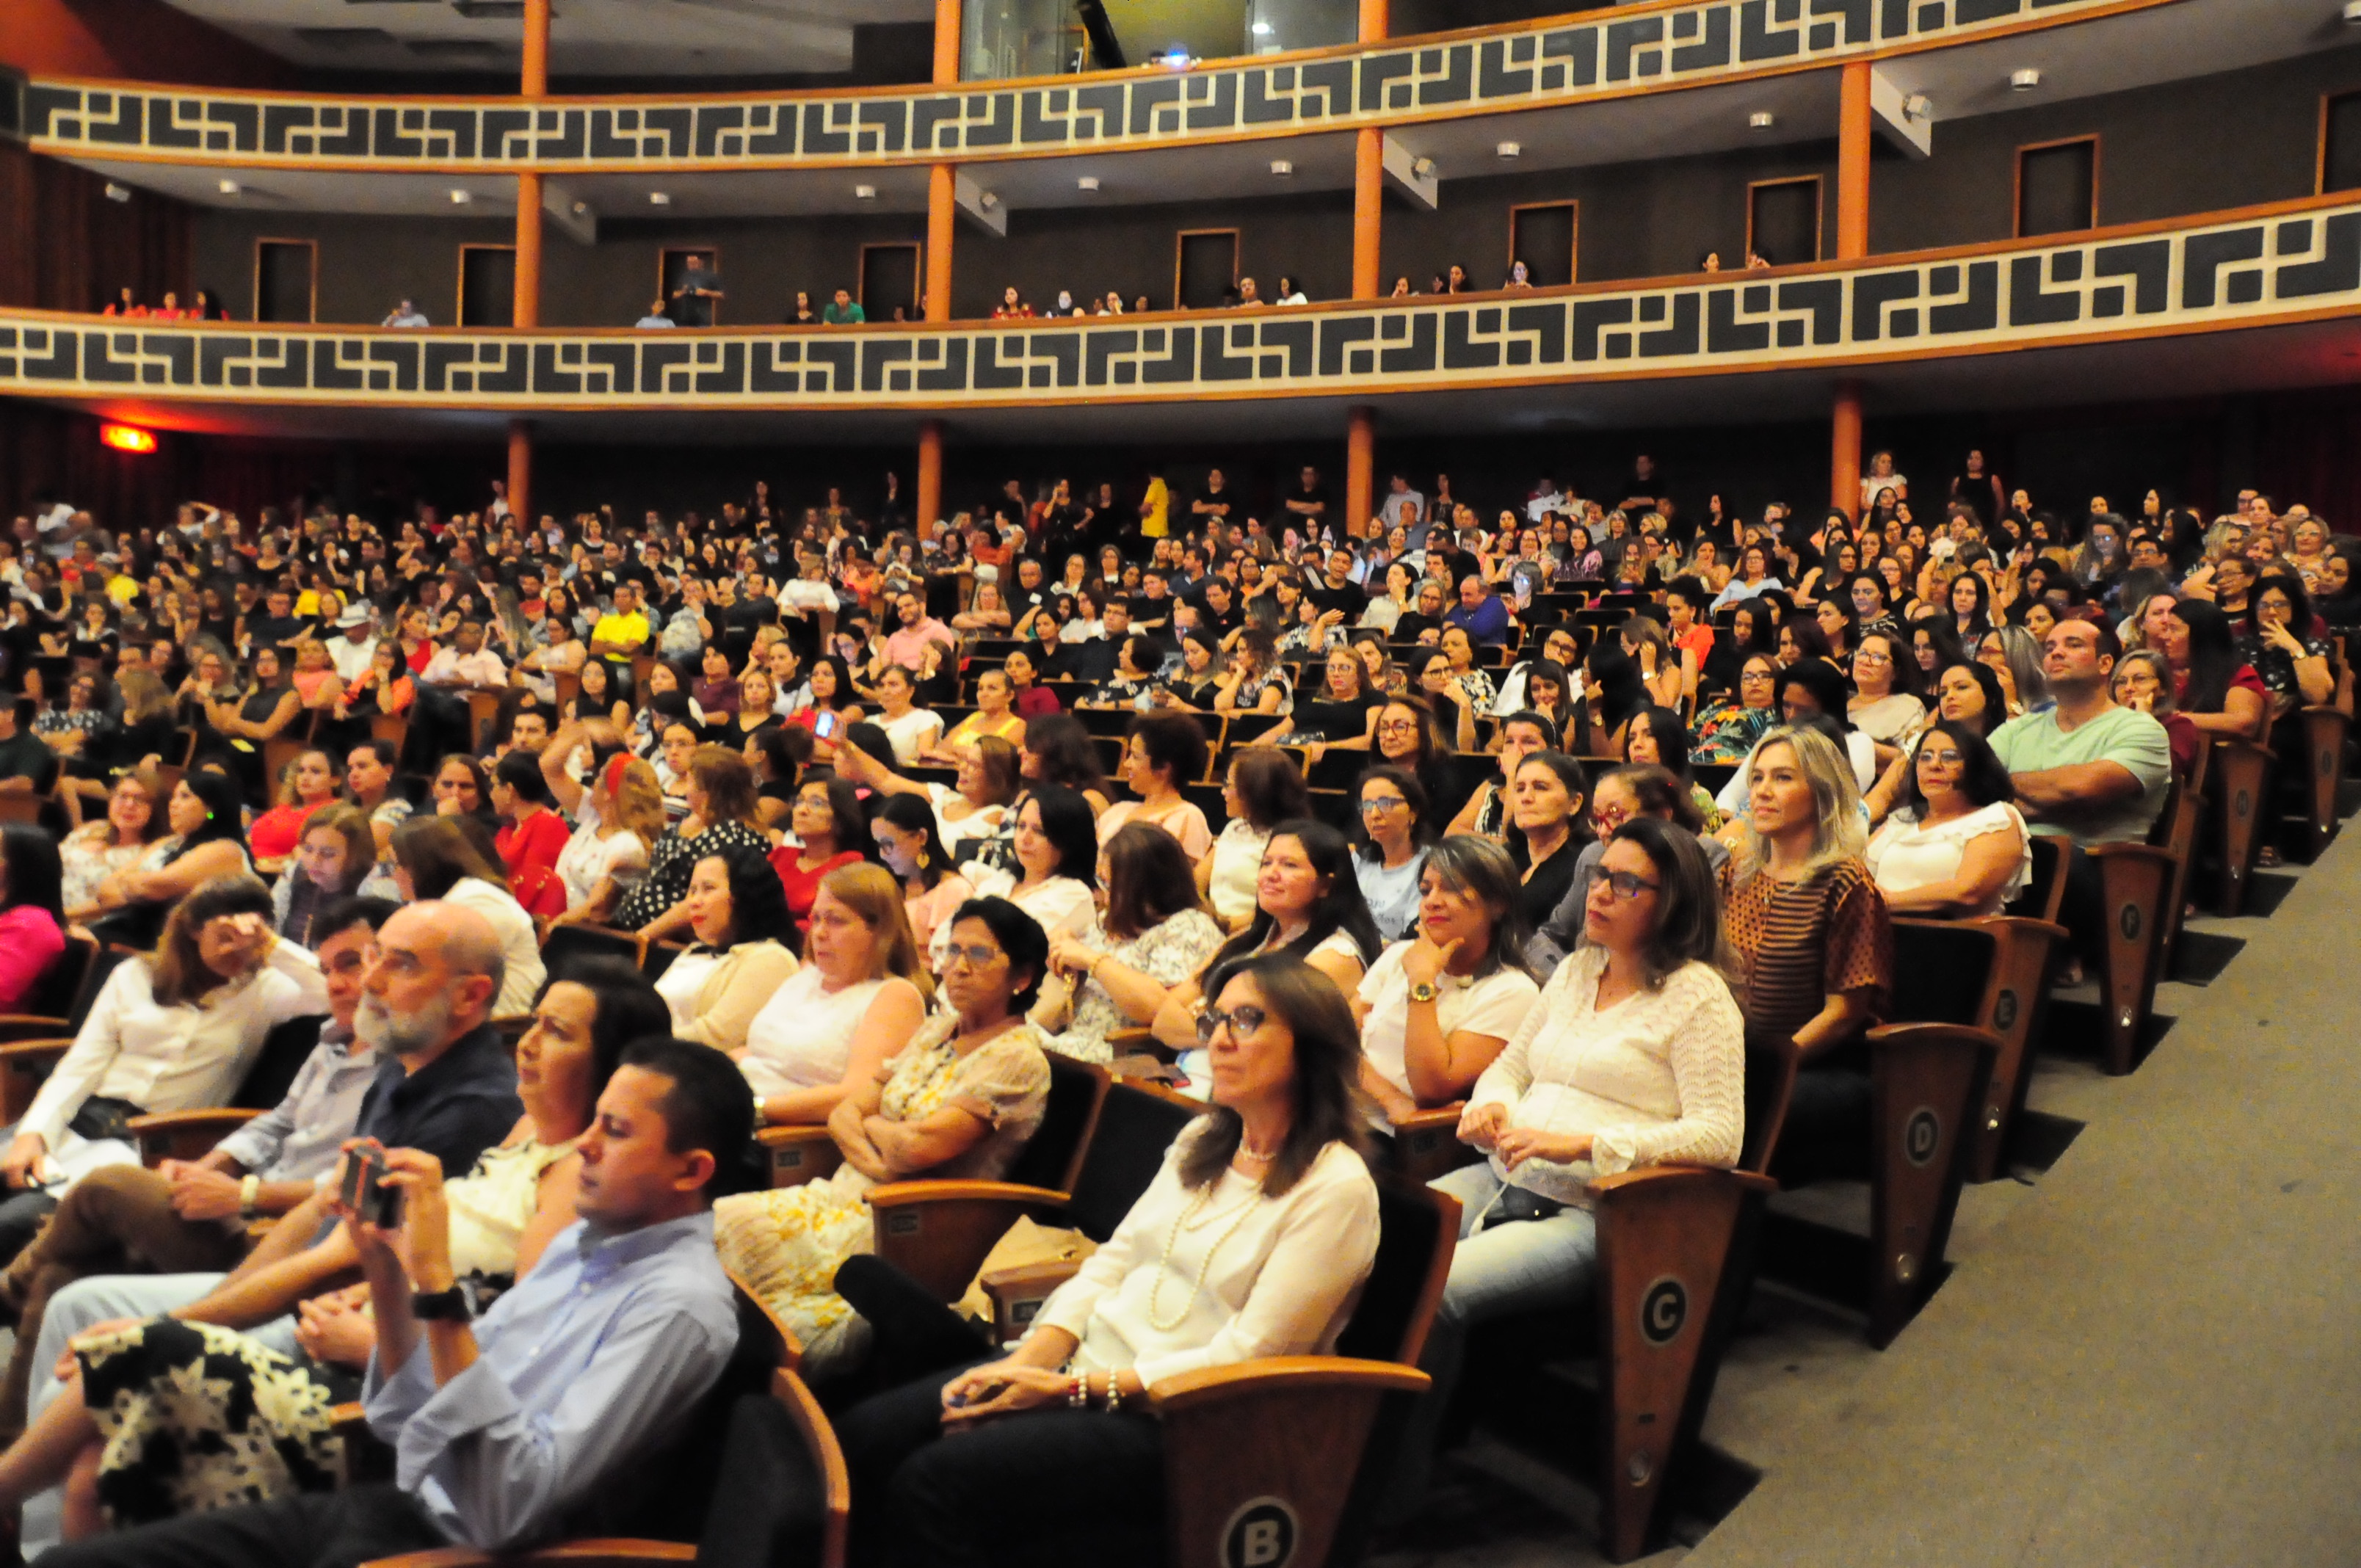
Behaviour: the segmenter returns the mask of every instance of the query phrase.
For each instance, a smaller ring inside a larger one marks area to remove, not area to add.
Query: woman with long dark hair
[[[166,815],[170,835],[152,845],[132,869],[105,876],[97,886],[96,902],[104,913],[89,927],[100,940],[137,948],[152,947],[172,905],[193,890],[220,877],[251,873],[251,863],[242,830],[242,805],[237,784],[227,775],[201,767],[185,773],[167,801]]]
[[[2201,730],[2244,740],[2260,740],[2268,718],[2268,694],[2259,675],[2238,651],[2230,619],[2218,606],[2202,599],[2186,598],[2175,603],[2169,616],[2158,624],[2157,641],[2173,674],[2175,707]]]
[[[57,846],[47,832],[32,824],[0,823],[0,1013],[18,1013],[64,950],[64,911],[61,898],[62,871]]]
[[[409,818],[393,831],[392,845],[396,881],[404,902],[440,900],[478,911],[501,941],[504,964],[502,984],[492,1006],[492,1017],[518,1016],[526,1013],[545,975],[533,918],[511,895],[497,850],[461,826],[461,819],[437,816]]]
[[[693,872],[686,901],[694,943],[667,967],[655,986],[670,1010],[673,1035],[738,1054],[745,1048],[750,1024],[798,966],[788,944],[796,941],[795,922],[777,875],[768,860],[742,845],[730,845],[699,861]]]
[[[1190,857],[1169,831],[1137,822],[1117,829],[1101,853],[1098,881],[1105,898],[1099,923],[1081,938],[1050,938],[1051,975],[1029,1016],[1049,1034],[1049,1047],[1080,1060],[1110,1061],[1109,1033],[1151,1024],[1173,987],[1194,977],[1224,939],[1222,929],[1204,909],[1190,874]]]

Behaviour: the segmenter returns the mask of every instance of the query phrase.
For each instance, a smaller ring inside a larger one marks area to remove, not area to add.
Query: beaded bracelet
[[[1086,1374],[1076,1373],[1070,1377],[1067,1397],[1070,1407],[1079,1409],[1087,1409],[1089,1404],[1088,1380]]]
[[[1118,1383],[1119,1374],[1111,1370],[1107,1376],[1107,1386],[1105,1408],[1109,1413],[1117,1413],[1120,1409],[1122,1398]]]

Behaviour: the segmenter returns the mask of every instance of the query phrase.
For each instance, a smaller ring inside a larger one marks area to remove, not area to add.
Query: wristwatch
[[[448,1288],[433,1292],[413,1292],[410,1301],[413,1316],[422,1321],[444,1321],[464,1322],[471,1321],[472,1311],[468,1299],[463,1288],[456,1283]]]
[[[239,1188],[240,1219],[250,1222],[257,1217],[261,1178],[257,1174],[248,1174],[242,1179]]]
[[[1409,1000],[1413,1003],[1431,1003],[1435,1001],[1438,995],[1437,986],[1431,982],[1420,982],[1410,987],[1408,993]]]

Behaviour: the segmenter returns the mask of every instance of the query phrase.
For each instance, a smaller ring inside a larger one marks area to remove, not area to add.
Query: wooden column
[[[948,162],[930,166],[925,258],[924,320],[928,323],[948,323],[951,318],[952,262],[955,223],[955,167]]]
[[[1367,126],[1357,133],[1355,169],[1354,235],[1352,262],[1352,296],[1356,299],[1377,299],[1383,294],[1381,252],[1383,175],[1383,131]],[[1364,44],[1385,39],[1389,27],[1389,0],[1360,0],[1358,11],[1358,39]]]
[[[1384,41],[1389,35],[1389,0],[1358,0],[1358,40],[1363,43]]]
[[[942,466],[944,424],[940,419],[927,419],[920,422],[916,497],[916,520],[921,532],[939,517],[942,510]]]
[[[522,528],[530,528],[535,520],[531,509],[532,455],[532,428],[529,421],[515,419],[510,422],[508,433],[507,495],[511,513]]]
[[[536,171],[518,175],[512,323],[519,328],[539,326],[543,239],[543,177]],[[546,97],[548,91],[548,49],[551,16],[550,0],[526,0],[523,16],[521,96],[528,100]],[[516,469],[516,433],[511,432],[511,470]],[[522,513],[512,479],[511,506]]]
[[[1837,384],[1832,410],[1831,477],[1830,505],[1843,510],[1847,516],[1857,516],[1861,510],[1860,482],[1861,472],[1862,420],[1861,383],[1848,378]]]
[[[1345,531],[1356,538],[1372,531],[1368,524],[1375,506],[1374,472],[1376,409],[1358,405],[1348,411],[1348,441],[1345,510]]]
[[[1849,63],[1841,69],[1839,137],[1838,169],[1836,258],[1841,260],[1857,259],[1869,255],[1869,224],[1872,123],[1870,63],[1864,60]]]

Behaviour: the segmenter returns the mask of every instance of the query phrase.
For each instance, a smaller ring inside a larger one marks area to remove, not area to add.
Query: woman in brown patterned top
[[[1773,1168],[1786,1182],[1866,1173],[1871,1083],[1864,1036],[1888,1001],[1893,970],[1893,932],[1883,901],[1863,860],[1864,816],[1850,765],[1837,747],[1817,729],[1795,725],[1768,731],[1752,752],[1748,820],[1740,853],[1724,869],[1724,919],[1728,937],[1745,965],[1742,1003],[1749,1036],[1758,1038],[1793,1037],[1803,1059]]]

